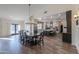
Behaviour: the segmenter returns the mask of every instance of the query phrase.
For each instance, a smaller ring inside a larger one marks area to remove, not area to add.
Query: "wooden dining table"
[[[36,33],[38,34],[27,34],[28,37],[31,45],[36,45],[37,44],[38,36],[40,36],[40,33]]]

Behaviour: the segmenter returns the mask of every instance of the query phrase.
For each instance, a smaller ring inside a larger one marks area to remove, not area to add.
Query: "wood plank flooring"
[[[30,46],[32,47],[28,46],[24,46],[20,44],[18,38],[19,40],[18,35],[12,36],[7,40],[8,39],[0,39],[0,54],[77,54],[77,51],[75,46],[73,46],[70,44],[62,42],[61,36],[59,33],[58,35],[50,37],[45,36],[44,39],[44,46],[41,46],[41,49],[40,46]]]

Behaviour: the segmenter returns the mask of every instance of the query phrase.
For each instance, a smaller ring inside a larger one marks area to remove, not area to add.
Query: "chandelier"
[[[29,18],[30,16],[30,10],[31,4],[28,4],[29,8],[28,7],[29,11]]]

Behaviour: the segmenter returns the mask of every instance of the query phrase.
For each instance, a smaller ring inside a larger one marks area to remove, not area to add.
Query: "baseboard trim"
[[[79,52],[79,48],[77,44],[75,44],[78,54]]]
[[[79,54],[79,48],[76,46],[78,52]]]
[[[73,43],[71,44],[76,47],[78,54],[79,52],[79,48],[77,44]]]

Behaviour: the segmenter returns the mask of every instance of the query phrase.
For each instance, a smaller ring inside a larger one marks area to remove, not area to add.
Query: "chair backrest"
[[[41,31],[40,36],[44,37],[44,32],[42,32]]]
[[[22,29],[19,33],[20,37],[23,37],[24,35],[24,31]]]
[[[40,40],[43,40],[44,36],[44,32],[41,32],[40,35]]]
[[[27,37],[27,33],[25,31],[24,33],[24,37],[26,38]]]

